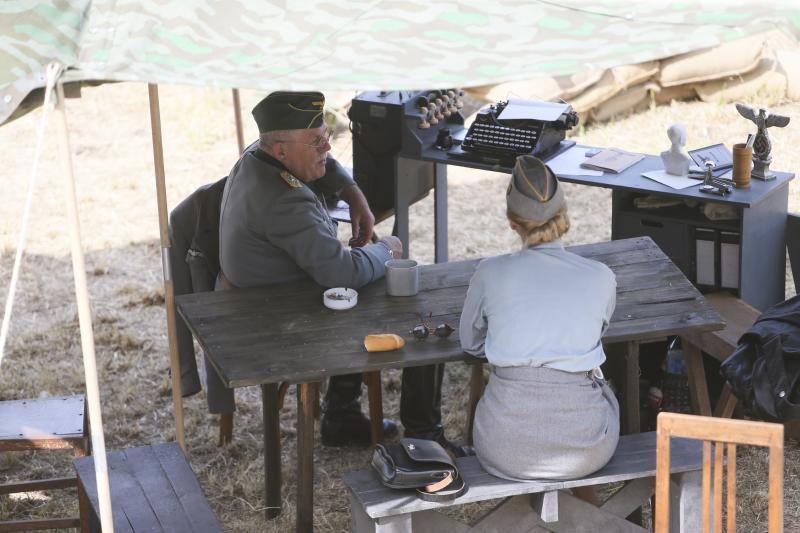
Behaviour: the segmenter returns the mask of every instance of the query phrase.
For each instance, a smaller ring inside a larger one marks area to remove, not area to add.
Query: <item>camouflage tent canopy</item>
[[[737,0],[715,3],[691,2],[660,5],[610,0],[604,2],[493,0],[480,2],[436,3],[413,0],[387,0],[280,2],[181,0],[167,3],[153,0],[55,0],[37,3],[12,1],[0,3],[0,124],[37,104],[36,94],[28,96],[44,86],[44,65],[55,60],[66,66],[63,82],[135,81],[275,90],[351,90],[444,87],[470,87],[530,79],[540,75],[559,76],[657,60],[729,42],[772,29],[794,37],[800,35],[800,8],[791,0],[772,1],[766,13],[761,2]]]

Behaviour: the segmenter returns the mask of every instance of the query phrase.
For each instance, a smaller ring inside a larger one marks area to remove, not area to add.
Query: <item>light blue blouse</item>
[[[486,358],[495,366],[542,366],[570,372],[589,371],[606,361],[600,338],[610,322],[616,303],[616,280],[612,271],[603,264],[566,251],[560,241],[553,241],[508,254],[485,259],[478,266],[471,280],[461,316],[459,332],[461,344],[465,352]]]

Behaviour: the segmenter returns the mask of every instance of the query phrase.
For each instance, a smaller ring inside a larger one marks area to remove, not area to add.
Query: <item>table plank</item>
[[[410,298],[386,296],[384,280],[378,280],[359,290],[359,304],[346,312],[328,310],[321,303],[323,288],[310,281],[256,288],[184,295],[176,297],[179,312],[227,385],[237,387],[284,381],[297,382],[315,381],[334,375],[460,360],[465,358],[456,337],[417,342],[408,333],[422,314],[432,313],[431,323],[447,322],[456,327],[470,279],[479,259],[422,266],[420,270],[420,294]],[[567,247],[571,252],[608,264],[617,277],[617,307],[603,341],[609,343],[657,338],[686,331],[708,331],[723,327],[722,320],[682,273],[648,237]],[[361,345],[365,334],[395,331],[406,338],[406,345],[402,350],[369,355]]]

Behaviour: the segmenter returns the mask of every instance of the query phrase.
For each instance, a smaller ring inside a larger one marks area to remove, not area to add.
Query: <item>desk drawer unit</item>
[[[690,239],[690,226],[686,223],[666,219],[646,213],[620,211],[616,215],[615,234],[611,236],[614,240],[636,237],[649,236],[661,249],[690,280],[694,279],[689,243]]]

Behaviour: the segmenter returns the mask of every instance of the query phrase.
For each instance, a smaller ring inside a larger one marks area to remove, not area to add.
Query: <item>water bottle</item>
[[[679,337],[675,337],[669,345],[667,352],[665,367],[666,373],[676,375],[686,375],[687,373],[684,361],[683,353]]]

